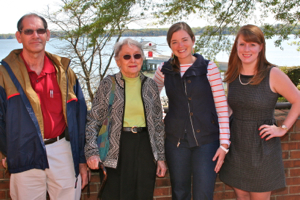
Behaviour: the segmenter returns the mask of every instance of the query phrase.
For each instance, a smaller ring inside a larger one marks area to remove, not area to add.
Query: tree
[[[163,24],[167,22],[172,22],[185,19],[192,14],[197,15],[201,19],[206,20],[210,26],[205,27],[204,31],[200,36],[196,44],[196,51],[200,52],[209,58],[214,59],[217,53],[223,50],[230,51],[232,44],[232,38],[228,35],[235,35],[238,29],[243,25],[247,24],[253,20],[255,24],[261,27],[267,39],[277,35],[279,36],[275,43],[276,46],[281,47],[281,42],[288,39],[293,30],[295,33],[295,28],[300,22],[300,0],[229,0],[214,0],[210,1],[202,0],[167,0],[155,6],[155,16],[160,19],[160,24]],[[275,26],[265,23],[265,19],[272,17],[279,23]],[[296,30],[295,38],[300,36],[300,30]]]
[[[55,24],[58,29],[54,34],[61,40],[64,41],[64,45],[59,46],[56,48],[60,49],[60,54],[72,59],[71,67],[76,74],[79,80],[89,106],[94,97],[94,92],[98,86],[100,81],[109,73],[112,73],[113,68],[111,67],[114,54],[113,47],[114,43],[120,40],[122,34],[127,28],[127,24],[136,18],[130,14],[131,10],[134,6],[134,1],[130,0],[123,0],[119,1],[115,0],[96,0],[92,1],[76,0],[62,0],[62,8],[55,12],[50,12],[49,7],[47,13],[43,14],[49,22]]]

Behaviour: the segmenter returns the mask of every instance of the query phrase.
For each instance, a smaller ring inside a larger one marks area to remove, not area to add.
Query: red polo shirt
[[[55,68],[53,64],[47,56],[45,55],[44,61],[44,65],[43,69],[39,75],[30,69],[28,65],[24,59],[21,52],[21,56],[24,62],[28,72],[30,79],[32,88],[34,89],[38,96],[40,101],[43,116],[44,128],[44,138],[47,139],[53,138],[59,136],[64,130],[66,126],[63,113],[62,104],[62,98],[60,89],[57,81]]]

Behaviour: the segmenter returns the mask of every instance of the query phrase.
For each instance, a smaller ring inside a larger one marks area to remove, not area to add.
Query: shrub
[[[300,66],[296,66],[292,67],[279,67],[281,71],[283,71],[291,80],[296,86],[298,89],[299,91],[300,89]],[[287,102],[287,101],[284,97],[283,98],[280,94],[279,97],[277,101],[280,102]]]
[[[299,86],[298,86],[300,82],[300,66],[295,66],[293,67],[280,67],[281,71],[283,71],[291,80],[298,88],[299,90]]]

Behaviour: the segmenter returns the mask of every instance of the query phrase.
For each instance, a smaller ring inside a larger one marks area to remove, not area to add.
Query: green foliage
[[[300,51],[300,41],[296,42],[297,41],[293,41],[293,42],[289,44],[291,45],[297,45],[298,46],[297,51]]]
[[[44,14],[45,18],[51,23],[55,24],[58,30],[51,33],[56,37],[67,42],[67,44],[62,47],[56,47],[61,50],[60,54],[72,59],[71,67],[75,72],[79,79],[88,104],[90,105],[94,97],[94,92],[99,85],[99,81],[103,79],[107,74],[111,72],[110,68],[114,55],[113,46],[115,42],[118,42],[123,32],[127,29],[127,25],[131,20],[135,19],[136,15],[132,15],[132,8],[136,7],[138,1],[132,0],[92,0],[88,1],[84,0],[61,0],[63,4],[60,10],[53,13],[48,12]]]
[[[297,66],[293,67],[280,67],[281,71],[283,71],[291,80],[294,84],[295,86],[299,86],[300,82],[300,66]]]
[[[296,87],[297,87],[299,91],[300,89],[300,66],[296,66],[292,67],[280,67],[280,70],[284,72],[291,80]],[[280,102],[288,102],[285,98],[280,95],[277,101]]]
[[[278,96],[277,102],[288,102],[284,97],[280,96],[279,98]]]
[[[276,46],[280,47],[283,40],[289,39],[289,35],[294,32],[299,38],[300,34],[299,28],[300,14],[299,10],[300,6],[300,0],[236,0],[232,1],[220,0],[207,1],[203,0],[166,0],[162,3],[158,4],[155,8],[154,15],[160,20],[159,23],[163,24],[167,22],[172,23],[179,21],[183,19],[187,19],[190,14],[196,13],[199,18],[207,21],[212,26],[207,26],[196,43],[197,47],[196,49],[210,59],[214,59],[217,53],[223,50],[230,51],[233,41],[230,41],[228,35],[235,35],[241,26],[249,23],[249,20],[255,19],[254,23],[260,26],[264,32],[266,39],[271,38],[276,35],[280,36],[275,42]],[[274,26],[264,23],[265,18],[272,17],[279,23]]]
[[[88,34],[91,39],[91,45],[96,42],[97,38],[100,36],[110,36],[119,35],[121,29],[123,31],[127,29],[127,24],[132,21],[142,18],[144,14],[142,9],[138,6],[146,2],[143,0],[93,0],[89,1],[83,0],[69,0],[67,4],[63,7],[65,11],[72,11],[76,7],[76,14],[74,18],[87,13],[91,13],[88,16],[89,22],[81,26],[77,25],[71,33],[72,34],[79,35]],[[133,14],[132,9],[136,9],[140,11]]]

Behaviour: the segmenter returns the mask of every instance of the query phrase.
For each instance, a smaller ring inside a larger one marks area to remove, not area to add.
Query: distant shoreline
[[[123,34],[122,33],[122,37],[153,37],[166,36],[167,34],[168,28],[149,28],[145,29],[131,29],[125,30]],[[204,33],[207,27],[197,27],[192,29],[195,35],[200,35]],[[15,33],[3,34],[0,33],[0,39],[15,39]],[[51,33],[51,38],[57,38],[63,35],[63,32],[55,31],[51,31],[50,29]],[[294,28],[297,29],[291,34],[298,34],[296,30],[300,29],[300,25],[299,24],[298,28]],[[222,34],[227,35],[228,35],[228,33],[225,29]],[[274,27],[277,25],[273,25]]]

